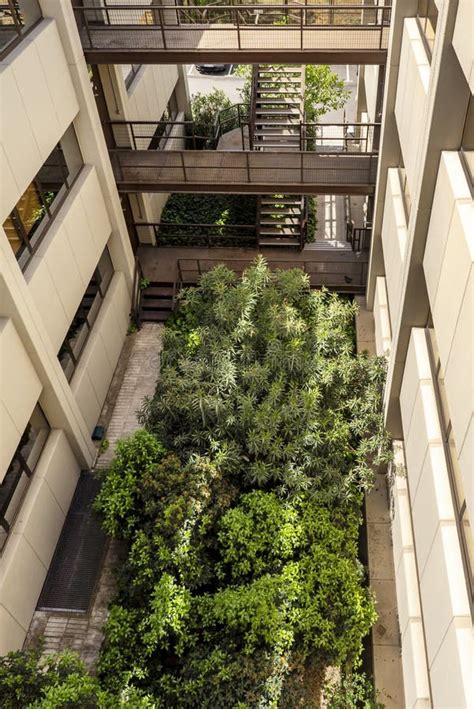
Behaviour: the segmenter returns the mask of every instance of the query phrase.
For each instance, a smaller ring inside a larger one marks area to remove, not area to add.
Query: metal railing
[[[314,259],[302,260],[268,259],[268,265],[271,270],[300,268],[307,274],[312,288],[320,288],[325,287],[334,291],[357,294],[365,292],[367,276],[367,262],[362,260],[358,261],[327,260],[323,261]],[[252,259],[239,259],[220,257],[222,258],[182,258],[177,260],[178,280],[177,289],[196,284],[201,276],[219,265],[224,265],[239,276],[252,264]]]
[[[252,121],[247,104],[237,104],[219,113],[216,119],[213,136],[203,136],[198,133],[196,125],[193,121],[108,121],[106,127],[112,131],[116,149],[137,150],[166,150],[172,141],[181,142],[182,147],[189,150],[206,149],[215,149],[223,134],[236,128],[241,130],[242,149],[245,150],[245,128],[249,127],[249,138],[253,132],[248,122]],[[287,131],[288,135],[298,136],[300,152],[336,153],[341,152],[371,154],[377,154],[379,141],[380,123],[311,123],[302,121],[296,122],[279,122],[275,128],[275,135],[281,136],[283,131]],[[270,153],[272,148],[265,147],[265,142],[253,141],[253,149],[263,148]],[[270,120],[266,137],[272,138],[271,124]]]
[[[153,234],[155,245],[159,247],[171,247],[185,244],[187,248],[195,247],[200,248],[226,245],[231,246],[257,246],[256,224],[218,224],[192,223],[180,224],[165,222],[155,223],[135,222],[134,226],[141,241],[145,243],[149,240],[150,234]]]
[[[245,192],[272,192],[276,189],[300,194],[316,192],[338,194],[368,194],[374,191],[378,154],[362,154],[342,152],[313,152],[207,151],[147,151],[113,150],[109,153],[119,191],[201,191],[226,192],[238,190]]]
[[[355,226],[353,221],[346,221],[346,240],[351,244],[352,250],[356,252],[365,251],[369,251],[371,242],[372,229],[370,226],[356,227]]]
[[[134,323],[138,329],[141,323],[140,320],[141,303],[142,293],[142,280],[144,277],[143,271],[138,257],[135,257],[135,265],[133,278],[131,306],[130,318],[133,324]]]
[[[357,49],[382,50],[388,47],[388,29],[391,18],[391,5],[375,6],[370,2],[363,1],[358,4],[335,4],[315,5],[309,0],[299,3],[266,4],[262,3],[191,6],[152,3],[145,7],[137,2],[99,6],[95,3],[73,7],[85,49],[133,49],[137,48],[172,49],[198,49],[195,42],[202,31],[221,34],[229,43],[227,49],[245,49],[264,48],[258,42],[258,36],[270,43],[267,49],[285,49],[287,40],[283,40],[284,33],[291,33],[293,47],[301,50],[321,48],[321,34],[327,32],[340,32],[343,50],[343,31],[349,31]],[[120,33],[119,46],[112,46],[110,32]],[[149,47],[138,38],[138,33],[149,32]],[[334,41],[328,40],[328,44],[334,45]]]
[[[4,58],[11,49],[16,46],[23,36],[31,30],[42,18],[41,9],[37,0],[0,0],[0,60]]]

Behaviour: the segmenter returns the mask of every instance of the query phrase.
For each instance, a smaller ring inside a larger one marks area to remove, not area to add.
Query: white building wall
[[[424,329],[412,329],[400,397],[400,403],[404,436],[409,500],[412,512],[413,534],[419,575],[420,591],[426,641],[426,652],[432,687],[433,707],[468,707],[472,705],[473,696],[470,687],[470,674],[466,675],[469,663],[464,654],[472,632],[472,623],[459,541],[437,406],[425,334]],[[446,685],[446,667],[438,659],[449,655],[449,689]]]
[[[419,175],[417,171],[423,146],[422,136],[425,132],[428,104],[428,94],[430,78],[430,65],[417,22],[415,18],[407,18],[404,22],[399,71],[395,105],[395,115],[399,137],[410,193],[414,195]]]
[[[388,300],[390,311],[391,324],[397,322],[401,300],[403,281],[405,272],[408,241],[408,232],[401,183],[398,169],[394,168],[388,170],[384,215],[382,229],[382,239]]]
[[[2,360],[0,411],[2,415],[0,481],[5,474],[35,406],[38,402],[52,427],[0,555],[0,654],[21,647],[40,592],[81,470],[93,466],[97,451],[90,435],[100,413],[127,331],[133,275],[133,255],[70,3],[40,0],[45,18],[0,64],[1,120],[0,168],[2,181],[0,215],[2,224],[67,129],[73,124],[85,165],[44,231],[44,237],[22,273],[4,230],[0,228],[0,356]],[[70,385],[56,355],[107,243],[115,272]]]

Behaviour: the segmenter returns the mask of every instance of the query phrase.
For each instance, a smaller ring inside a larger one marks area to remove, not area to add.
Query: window
[[[75,371],[93,325],[96,319],[112,277],[114,270],[107,246],[103,252],[88,286],[59,351],[58,358],[69,382]]]
[[[435,3],[435,0],[418,0],[417,12],[417,16],[420,28],[421,28],[426,48],[430,59],[432,55],[435,39],[438,14],[438,10]]]
[[[448,408],[444,380],[444,376],[440,361],[438,349],[434,330],[430,327],[427,331],[427,341],[433,368],[435,388],[438,402],[443,441],[447,460],[455,512],[467,582],[470,593],[471,602],[474,601],[474,545],[472,529],[467,508],[462,475],[458,460],[458,455],[454,441],[451,421]]]
[[[50,427],[40,406],[37,405],[23,434],[19,444],[4,478],[0,486],[0,552],[4,547],[10,530],[18,512],[32,476],[49,433]]]
[[[82,157],[72,125],[66,132],[60,142],[54,149],[34,179],[23,194],[3,225],[10,245],[23,271],[28,264],[45,234],[49,225],[65,198],[83,164]]]
[[[29,31],[42,17],[40,8],[37,0],[0,0],[0,59],[3,59],[10,50],[16,45],[23,35]]]
[[[142,64],[128,64],[126,65],[122,65],[122,76],[123,76],[126,88],[129,89],[135,78],[142,66]]]

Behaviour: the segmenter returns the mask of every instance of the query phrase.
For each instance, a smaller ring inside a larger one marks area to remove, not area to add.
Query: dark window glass
[[[127,65],[122,65],[122,75],[124,79],[126,88],[129,89],[135,78],[142,66],[142,64],[129,64]]]
[[[3,548],[20,507],[50,430],[49,425],[40,406],[37,405],[23,434],[17,449],[3,480],[0,486],[0,552]]]
[[[19,200],[3,225],[12,249],[22,269],[24,270],[45,234],[49,225],[62,203],[83,164],[82,158],[73,127],[71,126],[49,156],[34,179]]]
[[[71,379],[77,366],[93,325],[95,321],[113,275],[113,266],[107,246],[99,259],[98,264],[90,281],[59,351],[58,358],[68,380]]]

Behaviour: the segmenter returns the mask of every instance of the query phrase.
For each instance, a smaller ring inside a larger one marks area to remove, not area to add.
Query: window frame
[[[51,426],[39,402],[36,403],[30,418],[8,467],[0,488],[4,485],[7,476],[13,464],[18,463],[18,472],[5,498],[0,504],[0,526],[3,530],[5,534],[5,538],[0,537],[0,557],[6,547],[9,538],[33,477],[49,437],[51,430]],[[30,466],[21,449],[24,445],[24,438],[31,424],[32,417],[37,409],[47,426],[38,430],[47,432],[35,456],[34,464]],[[6,516],[24,473],[26,476],[26,484],[19,497],[10,522],[7,521]]]
[[[416,17],[423,41],[430,63],[432,58],[436,37],[436,33],[438,21],[439,13],[435,0],[418,0],[417,7]],[[435,11],[436,22],[434,28],[430,20],[433,16],[432,10]],[[427,32],[428,24],[432,29],[433,35],[432,39],[429,38]]]
[[[58,351],[58,360],[68,382],[72,380],[100,311],[105,298],[113,278],[114,272],[113,264],[108,247],[106,246],[99,260],[79,305],[75,313],[65,337]],[[86,330],[86,334],[77,352],[75,352],[72,343],[72,335],[69,334],[72,326],[75,320],[81,313],[84,310],[83,320],[79,327],[85,326]],[[94,280],[97,284],[97,289],[94,295],[91,305],[87,311],[84,309],[83,302],[90,287],[94,284]],[[111,266],[111,270],[104,270],[104,275],[100,271],[100,263],[105,254]],[[72,367],[69,372],[68,363],[63,364],[62,357],[60,357],[63,348],[68,352]],[[93,309],[93,306],[99,296],[99,306]]]
[[[5,229],[6,220],[10,219],[15,233],[21,243],[20,247],[14,254],[15,258],[24,273],[39,247],[82,171],[84,163],[73,124],[71,124],[62,138],[63,139],[68,131],[72,130],[81,160],[80,168],[71,174],[68,170],[66,159],[60,141],[56,144],[45,162],[17,201],[15,205],[3,223]],[[35,222],[29,232],[26,231],[25,225],[19,210],[19,205],[21,200],[32,186],[36,189],[43,214]],[[44,187],[40,178],[41,171],[48,167],[48,162],[53,155],[56,160],[54,167],[59,169],[63,183],[51,202],[47,198],[48,191]]]

